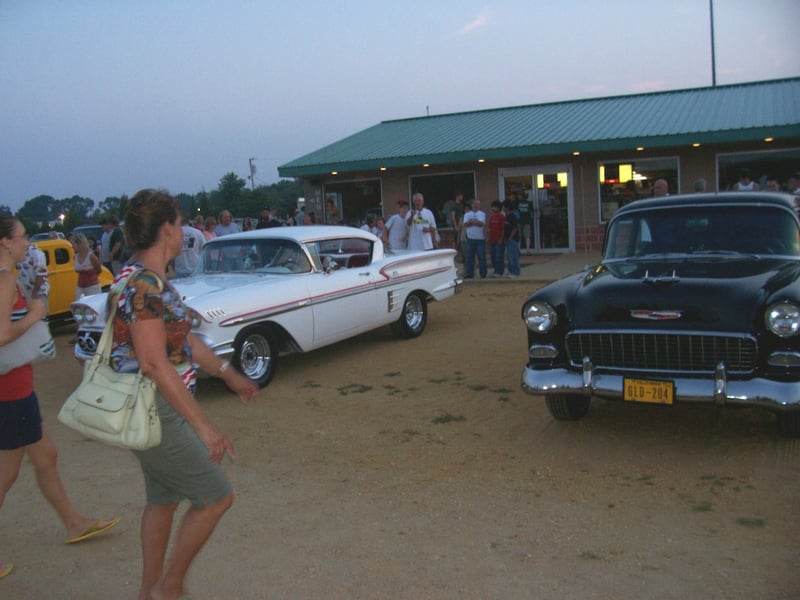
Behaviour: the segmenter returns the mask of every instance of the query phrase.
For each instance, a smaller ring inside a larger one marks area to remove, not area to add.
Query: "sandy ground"
[[[201,382],[199,397],[206,410],[235,440],[239,457],[226,466],[239,495],[194,566],[189,585],[195,599],[276,599],[646,598],[763,599],[800,598],[800,476],[800,441],[778,438],[769,412],[680,406],[669,408],[594,402],[588,416],[578,424],[552,421],[541,398],[524,395],[518,383],[525,356],[525,335],[518,311],[531,283],[478,281],[452,300],[431,307],[428,329],[418,340],[399,341],[385,328],[310,354],[283,357],[274,381],[250,407],[239,404],[217,380]],[[56,422],[55,415],[68,390],[76,385],[81,371],[69,354],[70,327],[58,333],[60,359],[37,372],[37,386],[49,430],[59,446],[61,471],[79,508],[96,516],[122,515],[123,521],[111,534],[79,545],[66,547],[60,523],[38,493],[31,465],[26,465],[0,513],[0,558],[18,566],[0,585],[0,599],[136,598],[140,566],[138,526],[144,488],[133,456],[81,438]]]

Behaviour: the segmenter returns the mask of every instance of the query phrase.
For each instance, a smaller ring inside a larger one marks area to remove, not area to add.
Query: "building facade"
[[[670,193],[692,193],[703,184],[706,191],[731,189],[735,184],[749,185],[743,175],[764,188],[777,186],[785,188],[791,175],[800,170],[800,78],[734,85],[543,104],[383,122],[279,167],[281,177],[301,177],[305,185],[306,212],[314,212],[318,222],[362,223],[370,213],[389,215],[395,212],[396,201],[420,191],[443,231],[447,231],[445,204],[461,193],[466,202],[478,198],[485,210],[493,200],[513,200],[520,206],[523,224],[523,248],[539,253],[600,249],[605,223],[619,207],[634,200],[653,196],[655,180],[666,180]]]

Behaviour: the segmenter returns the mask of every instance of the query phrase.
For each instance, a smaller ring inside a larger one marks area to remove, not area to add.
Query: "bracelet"
[[[223,361],[214,376],[217,377],[221,377],[230,366],[230,362],[227,361]]]

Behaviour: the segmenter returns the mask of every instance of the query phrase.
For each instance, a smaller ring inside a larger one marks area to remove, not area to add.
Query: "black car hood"
[[[608,328],[664,328],[686,330],[752,331],[755,318],[760,319],[765,305],[779,299],[784,289],[800,277],[800,264],[797,260],[748,257],[744,258],[683,256],[679,258],[618,261],[603,263],[581,279],[575,294],[566,294],[562,300],[572,296],[571,306],[567,306],[574,327]]]

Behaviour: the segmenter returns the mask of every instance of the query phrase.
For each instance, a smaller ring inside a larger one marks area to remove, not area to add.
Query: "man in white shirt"
[[[420,193],[416,193],[411,197],[414,207],[409,213],[406,222],[410,229],[408,241],[408,250],[430,250],[434,248],[434,241],[436,234],[436,222],[433,213],[428,209],[424,207],[424,196]]]
[[[408,245],[408,241],[409,229],[406,221],[408,210],[408,202],[402,199],[398,201],[398,212],[390,217],[386,222],[385,226],[388,233],[388,248],[393,251],[406,250]]]
[[[221,236],[241,232],[240,226],[232,220],[232,214],[227,209],[220,212],[219,218],[219,222],[215,228],[214,232],[218,237]]]
[[[39,298],[43,300],[47,306],[50,286],[48,278],[46,257],[43,251],[42,251],[33,244],[29,244],[25,256],[21,262],[17,263],[18,282],[26,298],[30,299],[35,298]]]
[[[190,275],[200,260],[201,250],[206,240],[204,235],[194,227],[189,225],[185,219],[182,226],[183,238],[183,245],[181,253],[174,260],[174,268],[176,277],[186,277]]]
[[[474,278],[475,257],[477,253],[479,266],[479,273],[481,278],[485,278],[487,274],[486,251],[486,237],[485,233],[486,223],[486,215],[480,208],[480,200],[473,200],[471,210],[465,213],[464,218],[464,226],[466,234],[467,252],[465,266],[465,279],[470,279]]]

